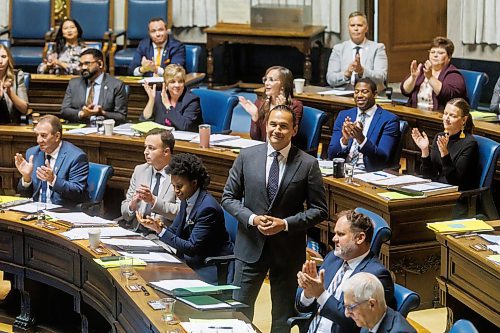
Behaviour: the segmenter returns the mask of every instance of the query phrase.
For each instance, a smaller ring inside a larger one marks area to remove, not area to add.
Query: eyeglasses
[[[279,82],[280,80],[276,78],[276,79],[272,77],[262,77],[262,83],[264,83],[264,84],[268,81],[272,83],[275,82]]]
[[[83,66],[87,67],[91,65],[92,63],[96,63],[98,61],[88,61],[84,62],[83,63],[81,62],[79,63],[79,67],[85,67]]]
[[[345,311],[349,313],[352,313],[354,309],[365,302],[370,301],[368,300],[369,299],[365,300],[356,303],[350,304],[352,305],[345,306]]]

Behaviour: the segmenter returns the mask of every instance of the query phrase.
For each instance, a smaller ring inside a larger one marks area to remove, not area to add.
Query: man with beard
[[[105,73],[105,68],[103,55],[101,51],[96,49],[88,49],[81,53],[80,57],[81,77],[77,78],[71,79],[68,85],[62,105],[61,112],[61,117],[69,121],[78,123],[83,122],[88,123],[92,116],[102,116],[105,118],[114,119],[117,124],[125,122],[127,115],[127,95],[125,91],[125,86],[123,82]]]
[[[400,139],[399,121],[397,116],[383,109],[375,104],[375,98],[377,91],[375,83],[370,78],[362,78],[356,84],[354,92],[354,100],[357,107],[347,110],[341,111],[335,121],[333,132],[328,151],[328,158],[345,158],[359,168],[369,171],[381,170],[385,168],[391,167],[391,160]]]
[[[340,213],[335,226],[333,241],[335,246],[333,251],[326,256],[319,272],[314,261],[306,261],[297,275],[298,284],[301,289],[296,298],[296,307],[299,312],[312,312],[308,333],[356,333],[360,331],[353,320],[345,315],[343,284],[353,275],[359,272],[368,272],[378,277],[384,287],[385,298],[389,306],[394,307],[395,303],[394,294],[394,285],[390,273],[379,261],[377,257],[370,249],[374,228],[370,218],[362,214],[349,210]]]
[[[17,153],[14,158],[16,167],[22,176],[17,187],[19,193],[25,197],[32,197],[34,201],[46,202],[65,206],[70,208],[79,203],[88,201],[87,180],[89,169],[87,156],[81,149],[66,141],[62,141],[62,126],[59,119],[53,115],[42,116],[34,129],[38,145],[28,149],[26,153],[26,160],[21,154]]]
[[[185,45],[171,36],[169,36],[170,32],[164,19],[160,18],[152,18],[148,24],[148,37],[144,38],[139,44],[134,54],[133,59],[128,68],[128,75],[141,76],[163,76],[165,67],[171,64],[176,64],[185,67]]]

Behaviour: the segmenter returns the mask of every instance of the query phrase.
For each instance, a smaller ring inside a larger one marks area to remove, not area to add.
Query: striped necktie
[[[335,293],[337,289],[341,283],[346,272],[349,268],[347,261],[344,261],[343,265],[341,267],[337,272],[329,286],[328,290],[333,297],[335,297]],[[316,333],[319,327],[322,317],[320,314],[320,310],[319,308],[315,316],[311,322],[308,330],[307,333]]]
[[[352,138],[353,141],[352,146],[348,157],[350,162],[355,165],[358,163],[359,155],[359,145],[356,139]],[[359,121],[363,127],[364,129],[365,122],[367,117],[367,113],[363,111],[362,111],[359,116]]]

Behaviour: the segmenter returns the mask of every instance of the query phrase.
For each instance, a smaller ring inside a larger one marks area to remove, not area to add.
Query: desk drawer
[[[8,262],[22,265],[23,259],[23,255],[22,234],[18,233],[13,230],[0,230],[0,260]]]
[[[116,298],[114,285],[105,270],[90,259],[82,257],[82,288],[89,294],[93,302],[101,303],[114,318],[115,315],[115,304]]]
[[[50,242],[36,238],[26,237],[25,242],[25,266],[64,280],[78,287],[81,285],[80,280],[80,269],[79,256],[77,253],[71,252],[66,248]]]

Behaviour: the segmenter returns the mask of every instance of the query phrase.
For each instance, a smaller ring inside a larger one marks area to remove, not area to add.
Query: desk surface
[[[500,327],[500,266],[485,258],[493,253],[489,251],[475,251],[470,245],[481,243],[489,244],[478,236],[462,238],[437,234],[437,238],[441,245],[441,261],[440,288],[442,293],[441,302],[452,309],[455,321],[461,318],[467,318],[471,309],[498,327]],[[497,229],[495,233],[500,235],[499,227],[500,225],[500,221],[488,221]],[[483,324],[479,321],[478,325]]]
[[[107,309],[107,305],[112,307],[123,308],[113,302],[125,304],[123,312],[101,314],[105,317],[111,316],[118,320],[126,332],[132,332],[142,325],[156,332],[168,332],[177,329],[181,332],[185,332],[179,324],[167,326],[161,319],[161,311],[154,311],[146,302],[166,296],[147,286],[148,282],[164,279],[197,279],[197,274],[184,264],[160,263],[150,263],[144,267],[134,267],[135,272],[138,279],[133,281],[144,286],[151,295],[145,296],[143,292],[130,292],[126,287],[126,281],[121,276],[119,267],[105,270],[91,260],[99,256],[90,251],[87,240],[71,241],[59,234],[67,229],[51,231],[35,225],[33,222],[25,222],[18,220],[23,214],[11,211],[0,213],[0,235],[13,234],[12,239],[16,239],[14,234],[22,234],[24,244],[11,240],[3,242],[0,259],[7,267],[3,269],[9,272],[9,264],[14,267],[25,266],[26,274],[33,271],[29,277],[57,288],[62,285],[68,285],[73,291],[64,288],[65,292],[87,293],[92,305],[102,303],[101,308]],[[175,310],[176,317],[181,321],[186,321],[190,318],[237,318],[247,321],[241,314],[229,311],[210,311],[206,312],[198,311],[178,301]],[[103,294],[114,294],[110,289],[116,288],[117,296],[112,296],[112,304],[107,304],[107,299],[99,296]],[[140,319],[141,323],[133,323],[133,318],[120,318],[128,314]],[[76,263],[73,268],[63,268],[67,262]],[[109,283],[95,284],[97,280],[109,280]],[[106,256],[117,253],[112,250]],[[28,250],[23,255],[23,246]],[[14,259],[10,258],[8,254],[14,254]],[[37,277],[36,273],[41,273],[42,277]],[[101,286],[103,290],[94,290]]]
[[[252,27],[246,24],[233,24],[219,23],[212,27],[206,28],[205,31],[208,34],[222,34],[237,35],[260,36],[275,36],[291,38],[308,38],[315,35],[323,33],[325,30],[325,26],[307,26],[301,31],[282,30],[276,29],[264,29]]]

